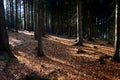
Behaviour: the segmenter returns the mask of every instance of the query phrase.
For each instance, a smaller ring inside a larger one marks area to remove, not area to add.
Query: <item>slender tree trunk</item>
[[[12,23],[11,18],[11,0],[8,0],[8,6],[9,10],[8,8],[9,12],[8,11],[9,19],[9,29],[12,29],[11,21]]]
[[[13,0],[11,0],[11,19],[12,23],[11,21],[12,28],[14,28],[14,11]]]
[[[52,1],[53,0],[47,0],[46,3],[46,28],[47,26],[46,30],[48,33],[52,33],[52,27],[51,29],[52,23],[52,3],[51,5]]]
[[[47,14],[46,16],[47,12],[46,14],[47,10],[46,6],[47,0],[44,0],[44,30],[45,28],[44,33],[46,33],[46,29],[47,21],[47,16],[46,18]]]
[[[26,27],[26,7],[25,9],[26,4],[26,0],[24,0],[24,31]]]
[[[34,32],[35,40],[37,40],[37,34],[38,22],[38,2],[37,4],[38,0],[34,0]]]
[[[34,31],[34,23],[33,18],[34,20],[34,15],[33,8],[34,10],[33,5],[33,0],[32,0],[31,5],[31,21],[32,31]]]
[[[120,28],[120,1],[118,0],[116,0],[116,5],[115,18],[115,37],[114,50],[113,60],[118,61],[120,61],[119,51],[120,43],[120,38],[119,40],[120,36],[120,33],[119,35],[120,31],[119,32]]]
[[[59,25],[59,34],[62,35],[62,18],[61,20],[62,16],[62,8],[61,10],[62,6],[62,2],[60,0],[59,7],[59,21],[58,19],[59,23],[58,21]]]
[[[44,12],[45,6],[44,8],[45,1],[43,0],[41,4],[41,11],[42,23],[41,21],[42,25],[42,36],[46,35],[45,34],[45,29],[44,16]]]
[[[33,1],[31,0],[29,0],[29,13],[30,17],[29,15],[30,21],[29,31],[33,31]]]
[[[38,29],[37,27],[38,31],[38,36],[37,34],[38,38],[38,54],[36,55],[40,56],[44,56],[44,54],[42,48],[42,29],[44,17],[43,19],[42,14],[43,14],[42,11],[43,7],[42,6],[43,0],[38,0]]]
[[[68,24],[67,22],[68,28],[68,36],[71,37],[72,36],[71,31],[71,0],[68,0]]]
[[[92,1],[88,0],[88,34],[87,35],[88,41],[94,41],[92,38],[92,19],[91,6],[91,2]]]
[[[19,20],[19,29],[22,29],[22,23],[21,12],[21,0],[18,2],[20,2],[19,5],[20,8],[19,13],[19,17],[20,15]]]
[[[28,0],[25,0],[25,30],[27,30],[28,26],[28,7],[27,9],[28,4]]]
[[[29,4],[29,0],[27,0],[27,6],[26,4],[27,11],[26,16],[27,14],[27,29],[25,30],[31,31],[29,30],[30,26],[30,12],[29,8],[30,10]]]
[[[11,21],[10,19],[11,23],[11,27],[13,30],[12,20],[13,16],[12,9],[12,0],[8,0],[10,1],[10,17]]]
[[[79,45],[83,45],[83,37],[82,24],[82,0],[77,0],[77,44]]]
[[[18,32],[18,0],[16,0],[16,32]]]

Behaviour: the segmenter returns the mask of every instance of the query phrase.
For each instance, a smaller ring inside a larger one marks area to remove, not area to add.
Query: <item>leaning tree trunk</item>
[[[5,14],[4,9],[3,0],[1,0],[0,3],[0,13],[1,11],[0,18],[0,53],[1,55],[3,51],[4,52],[12,56],[13,56],[11,53],[11,52],[9,44],[8,36],[7,31],[5,25]]]
[[[118,0],[116,0],[116,5],[115,18],[115,37],[114,50],[113,60],[118,61],[120,61],[119,52],[120,42],[120,38],[119,40],[120,36],[120,30],[119,32],[120,28],[120,7],[119,9],[120,5],[120,1]]]
[[[77,44],[79,45],[83,45],[83,37],[82,24],[82,2],[81,4],[82,0],[77,0]]]

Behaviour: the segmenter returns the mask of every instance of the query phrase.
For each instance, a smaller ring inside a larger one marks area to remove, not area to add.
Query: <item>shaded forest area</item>
[[[120,29],[120,0],[1,0],[0,5],[0,13],[1,11],[0,18],[0,80],[119,80],[120,78]]]

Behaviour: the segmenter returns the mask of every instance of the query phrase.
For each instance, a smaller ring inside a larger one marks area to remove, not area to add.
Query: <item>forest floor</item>
[[[12,50],[14,54],[17,58],[19,60],[11,60],[11,61],[8,68],[8,72],[6,73],[2,71],[3,67],[4,69],[5,63],[4,61],[0,61],[0,80],[24,80],[27,74],[34,73],[41,77],[43,77],[52,80],[97,80],[120,80],[120,63],[114,62],[115,61],[110,61],[110,58],[107,58],[102,62],[99,60],[100,56],[104,55],[108,55],[112,56],[113,54],[113,46],[108,44],[107,43],[106,41],[98,40],[95,41],[97,42],[89,42],[85,41],[83,45],[84,46],[74,46],[75,42],[75,39],[66,38],[61,36],[51,35],[47,35],[44,37],[43,38],[43,49],[45,56],[46,57],[38,57],[36,56],[37,52],[36,49],[37,45],[37,41],[34,40],[34,36],[33,32],[21,31],[18,32],[20,33],[10,32],[9,33],[9,39],[10,43],[12,46]]]

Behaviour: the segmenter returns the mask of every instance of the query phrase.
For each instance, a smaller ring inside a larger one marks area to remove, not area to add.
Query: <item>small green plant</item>
[[[105,62],[104,58],[100,56],[100,59],[99,57],[98,61],[100,64],[105,64]]]
[[[13,51],[15,50],[15,46],[10,45],[10,50]]]
[[[9,63],[11,59],[10,55],[6,54],[8,55],[5,55],[4,60],[5,58],[5,63]]]
[[[113,36],[111,36],[110,39],[111,42],[115,42],[113,41],[115,40]]]
[[[8,71],[9,64],[11,60],[11,59],[10,55],[6,54],[4,57],[5,66],[4,70],[7,75],[8,73],[7,74]]]
[[[53,79],[49,79],[52,80],[57,80],[55,78],[51,78]]]

